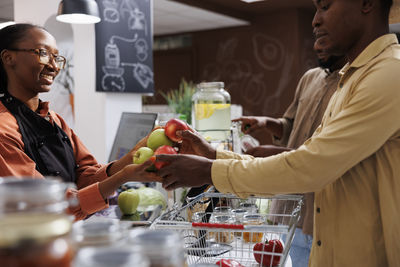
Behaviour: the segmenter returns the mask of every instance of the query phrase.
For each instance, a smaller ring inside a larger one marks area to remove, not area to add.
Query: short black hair
[[[390,10],[393,4],[393,0],[381,0],[381,3],[383,14],[386,18],[387,17],[389,16]]]
[[[6,27],[0,30],[0,54],[3,50],[8,49],[15,48],[18,42],[22,41],[26,37],[26,33],[30,30],[34,28],[39,28],[44,30],[44,28],[36,25],[25,23],[19,23],[17,24],[13,24]],[[7,89],[7,75],[4,68],[2,61],[0,57],[0,93],[4,93]]]

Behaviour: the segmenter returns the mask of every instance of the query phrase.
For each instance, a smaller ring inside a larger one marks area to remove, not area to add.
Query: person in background
[[[212,184],[222,193],[233,193],[243,198],[253,195],[284,194],[314,192],[314,217],[313,240],[309,263],[310,267],[351,266],[374,267],[379,266],[400,267],[400,230],[398,226],[400,218],[400,122],[400,74],[400,48],[395,34],[389,34],[388,19],[392,0],[312,0],[317,10],[312,23],[316,40],[316,47],[331,55],[345,55],[347,63],[339,72],[340,80],[336,91],[329,102],[321,123],[310,139],[295,150],[263,158],[256,158],[227,151],[215,151],[199,134],[188,131],[180,132],[188,151],[197,155],[157,155],[155,160],[169,163],[157,172],[163,180],[163,187],[169,190],[179,187]]]
[[[256,131],[263,129],[267,129],[272,135],[274,145],[267,145],[254,147],[246,151],[247,154],[257,157],[265,157],[298,148],[309,138],[310,138],[321,122],[325,110],[331,97],[336,90],[339,79],[339,70],[344,66],[345,62],[344,56],[330,56],[322,51],[316,49],[319,63],[319,67],[311,69],[304,74],[300,80],[296,89],[295,96],[292,102],[284,114],[282,118],[277,119],[269,117],[243,117],[233,120],[242,122],[242,131],[250,135]],[[312,243],[313,220],[314,214],[314,193],[310,192],[305,194],[300,218],[291,247],[290,252],[293,267],[307,267]],[[284,201],[272,201],[271,213],[276,214],[282,214],[284,208],[290,205],[285,205]]]
[[[42,102],[39,98],[39,93],[48,92],[56,76],[63,68],[66,62],[65,58],[59,55],[54,37],[43,28],[29,24],[16,24],[0,29],[0,122],[0,176],[5,177],[9,176],[18,177],[26,176],[41,179],[45,176],[59,176],[66,182],[74,182],[79,190],[70,192],[66,195],[77,195],[80,204],[71,210],[75,215],[77,219],[83,219],[88,215],[107,207],[107,197],[112,195],[119,186],[128,181],[156,181],[155,176],[144,170],[152,164],[150,162],[140,165],[131,164],[135,150],[146,143],[145,137],[130,152],[119,160],[106,165],[100,165],[61,117],[50,109],[48,102]]]

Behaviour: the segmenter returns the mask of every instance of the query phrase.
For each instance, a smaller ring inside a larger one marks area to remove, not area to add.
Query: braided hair
[[[30,30],[34,28],[38,28],[43,29],[42,27],[31,24],[23,23],[16,24],[10,25],[0,30],[0,54],[3,50],[8,49],[15,48],[18,42],[22,41],[26,37],[26,33]],[[7,75],[2,61],[0,57],[0,93],[3,93],[7,91]]]

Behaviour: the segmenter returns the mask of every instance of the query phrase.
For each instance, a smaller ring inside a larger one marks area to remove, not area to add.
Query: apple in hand
[[[147,147],[151,148],[154,151],[159,147],[163,145],[173,146],[172,145],[172,141],[168,139],[168,138],[165,134],[165,130],[161,128],[159,128],[150,133],[150,134],[147,141]]]
[[[135,189],[130,189],[120,193],[118,197],[118,205],[121,211],[124,215],[130,215],[135,213],[137,209],[140,199],[140,197],[138,193]]]
[[[180,130],[189,130],[189,128],[186,123],[181,120],[177,119],[171,119],[166,123],[165,128],[165,135],[171,140],[175,142],[181,141],[183,139],[176,135],[176,132]]]
[[[152,149],[148,147],[140,147],[135,153],[133,159],[133,163],[136,164],[141,164],[148,160],[153,154],[154,153]]]
[[[167,154],[177,154],[176,150],[172,147],[167,145],[164,145],[160,147],[154,152],[154,155]],[[149,159],[154,163],[154,165],[158,170],[162,168],[164,166],[168,164],[167,162],[157,161],[155,156],[154,156]]]

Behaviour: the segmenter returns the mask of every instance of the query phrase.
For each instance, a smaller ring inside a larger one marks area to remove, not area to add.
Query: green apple
[[[128,190],[120,193],[118,197],[118,205],[121,211],[124,215],[128,215],[133,214],[136,212],[140,199],[140,196],[136,190]]]
[[[133,159],[133,163],[136,164],[141,164],[148,160],[153,154],[154,153],[152,149],[148,147],[140,147],[135,153]]]
[[[147,141],[147,147],[151,148],[154,151],[159,147],[163,145],[165,145],[172,146],[172,142],[165,134],[165,133],[164,129],[160,129],[162,128],[158,129],[157,129],[150,133],[150,134]]]

